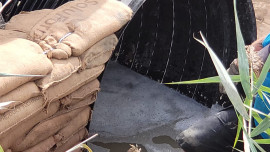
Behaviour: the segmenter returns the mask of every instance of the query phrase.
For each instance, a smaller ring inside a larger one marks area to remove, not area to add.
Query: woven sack
[[[85,108],[80,108],[64,114],[60,115],[56,117],[50,118],[47,120],[41,122],[32,129],[31,130],[25,137],[21,142],[16,145],[15,145],[11,148],[16,151],[22,151],[27,149],[35,145],[53,135],[59,131],[59,130],[65,126],[77,115]]]
[[[60,141],[64,141],[66,140],[75,133],[79,131],[79,130],[83,128],[88,124],[91,112],[91,108],[87,106],[85,106],[87,107],[83,110],[63,128],[55,135],[54,134],[54,139],[56,143],[59,143]],[[59,147],[59,144],[58,145]]]
[[[72,57],[65,60],[62,60],[52,59],[53,67],[53,69],[50,74],[43,78],[38,80],[36,83],[40,88],[45,89],[46,89],[54,84],[58,83],[66,79],[74,73],[78,71],[78,70],[81,66],[81,62],[79,58],[77,57]]]
[[[71,148],[77,144],[78,144],[84,139],[88,137],[88,132],[86,128],[84,128],[82,129],[76,133],[74,134],[65,141],[61,143],[63,143],[62,146],[58,147],[54,150],[52,151],[57,152],[63,152]],[[79,148],[78,150],[74,151],[76,152],[81,151]]]
[[[9,148],[14,145],[17,145],[17,143],[20,143],[26,134],[37,124],[41,121],[51,116],[57,112],[59,110],[60,104],[59,102],[54,102],[56,103],[52,103],[48,108],[49,109],[43,109],[39,111],[14,127],[12,128],[8,131],[0,135],[0,144],[3,148],[5,150]]]
[[[111,56],[112,52],[115,48],[117,44],[118,40],[116,36],[114,34],[105,38],[98,42],[82,54],[80,57],[82,61],[82,65],[81,70],[85,69],[86,68],[92,68],[103,64],[107,62]]]
[[[19,74],[43,75],[45,75],[51,71],[52,69],[52,64],[50,60],[44,55],[42,50],[39,45],[35,43],[28,40],[22,39],[6,39],[5,41],[1,41],[0,44],[0,71],[4,73]],[[1,96],[16,88],[25,83],[36,79],[41,77],[0,77],[0,96]]]
[[[93,98],[93,102],[96,98],[97,92],[101,89],[99,88],[100,84],[98,80],[96,79],[84,85],[78,89],[67,96],[61,99],[60,100],[62,105],[67,106],[73,105],[82,100],[88,98]]]
[[[101,74],[104,69],[104,65],[102,65],[91,69],[87,69],[83,71],[80,73],[74,73],[69,77],[63,81],[46,89],[43,89],[42,92],[44,95],[46,102],[50,102],[55,101],[64,97],[78,89],[82,86],[95,79]]]
[[[29,82],[25,84],[24,84],[19,87],[0,97],[0,102],[15,101],[3,108],[5,109],[0,109],[0,114],[2,114],[15,108],[15,106],[20,104],[33,97],[35,97],[39,95],[41,95],[41,93],[39,89],[34,82]]]

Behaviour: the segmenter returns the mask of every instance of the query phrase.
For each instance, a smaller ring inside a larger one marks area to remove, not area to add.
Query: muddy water
[[[115,143],[117,142],[113,143],[108,143],[96,142],[91,143],[97,146],[101,146],[99,147],[105,148],[111,150],[108,152],[124,152],[129,151],[127,150],[131,147],[130,144],[135,145],[136,145],[136,143]],[[139,144],[137,144],[139,148],[141,148],[141,152],[147,152],[146,148],[143,146]]]
[[[171,146],[173,148],[179,148],[179,147],[176,141],[169,136],[163,135],[164,136],[159,136],[152,138],[153,143],[158,144],[167,144]]]
[[[100,147],[105,148],[109,150],[109,152],[125,152],[130,148],[130,144],[134,145],[138,145],[139,148],[141,148],[141,152],[147,152],[146,148],[143,145],[134,143],[120,143],[114,142],[110,143],[96,142],[91,143],[93,144]],[[179,148],[176,141],[169,136],[163,135],[161,136],[159,136],[152,138],[152,142],[155,144],[168,144],[170,147],[175,148]]]

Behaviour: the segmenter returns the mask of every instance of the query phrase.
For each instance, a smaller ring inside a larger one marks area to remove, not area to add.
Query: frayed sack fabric
[[[58,132],[59,130],[65,126],[85,108],[80,108],[58,116],[56,117],[50,118],[41,122],[32,129],[18,145],[15,145],[11,148],[14,149],[16,151],[22,151],[27,149],[44,140]]]
[[[21,32],[17,31],[9,30],[4,30],[0,29],[0,42],[6,40],[6,39],[15,38],[20,38],[27,39],[27,37],[26,33]]]
[[[50,151],[51,148],[56,144],[54,140],[53,136],[52,136],[48,138],[32,147],[24,151],[25,152],[46,152]]]
[[[48,109],[43,109],[39,111],[34,115],[28,118],[24,121],[20,123],[16,126],[12,128],[8,131],[0,135],[0,144],[3,148],[5,150],[9,148],[14,145],[16,145],[21,142],[22,139],[31,129],[32,128],[41,121],[51,116],[57,112],[59,110],[60,104],[59,102],[54,102],[56,103],[52,103]]]
[[[44,140],[30,148],[24,151],[27,152],[43,152],[50,151],[52,147],[56,148],[62,146],[64,141],[66,142],[69,137],[73,137],[71,136],[76,133],[82,129],[87,125],[89,119],[90,111],[91,111],[90,107],[87,107],[81,112],[73,119],[62,129],[55,135],[48,138]]]
[[[78,144],[84,139],[88,137],[88,132],[86,128],[82,128],[81,130],[76,133],[75,133],[65,141],[62,142],[62,146],[58,147],[53,151],[55,152],[63,152],[71,148],[77,144]],[[76,150],[79,151],[81,150]]]
[[[52,64],[50,60],[44,55],[42,50],[39,45],[35,43],[28,40],[20,39],[6,39],[5,41],[1,41],[0,44],[0,71],[3,73],[17,74],[32,75],[45,75],[51,71],[52,69]],[[1,96],[29,81],[37,79],[37,77],[0,77],[0,96]]]
[[[85,106],[87,107],[83,110],[75,117],[63,128],[55,135],[54,134],[54,138],[57,143],[61,141],[64,141],[73,134],[77,132],[88,124],[91,112],[91,108],[87,106]]]
[[[38,96],[30,99],[25,102],[25,103],[18,106],[13,110],[11,111],[9,111],[2,115],[0,115],[0,135],[6,132],[16,126],[17,126],[26,119],[35,114],[42,109],[43,109],[44,105],[44,100],[42,96]]]
[[[56,84],[66,79],[74,73],[78,71],[78,70],[81,66],[81,62],[79,58],[77,57],[72,57],[65,60],[61,60],[53,59],[51,60],[53,64],[53,69],[50,74],[43,78],[36,81],[36,83],[40,88],[45,89],[46,89],[54,84]]]
[[[0,103],[11,101],[12,101],[12,103],[4,107],[4,109],[0,109],[0,114],[2,114],[6,112],[7,111],[13,110],[15,107],[15,106],[20,104],[33,97],[35,97],[41,95],[41,93],[39,89],[34,82],[30,82],[26,83],[4,95],[1,97],[0,98]]]
[[[60,100],[61,104],[65,105],[63,106],[68,106],[73,105],[84,99],[89,97],[92,98],[89,96],[96,96],[98,91],[100,90],[100,84],[98,80],[96,79],[84,85],[78,89],[67,96],[61,99]]]
[[[63,81],[46,89],[43,89],[42,92],[46,101],[47,102],[51,103],[49,102],[55,101],[64,97],[78,89],[82,86],[95,79],[101,74],[104,69],[104,65],[102,65],[91,69],[87,69],[83,71],[80,73],[74,73],[69,77]]]
[[[63,114],[67,113],[76,109],[77,109],[88,106],[94,102],[96,98],[96,96],[92,97],[90,95],[90,97],[76,103],[76,104],[68,106],[64,106],[60,107],[60,111],[56,113],[53,117],[56,117]]]
[[[98,42],[82,54],[80,57],[82,61],[82,65],[81,70],[83,70],[87,68],[92,68],[103,64],[107,62],[111,56],[112,52],[115,48],[117,44],[118,40],[116,36],[114,34],[105,38]]]

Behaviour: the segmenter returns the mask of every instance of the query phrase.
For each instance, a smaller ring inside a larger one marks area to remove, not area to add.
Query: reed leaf
[[[268,72],[270,69],[270,58],[269,55],[265,63],[258,79],[254,86],[254,88],[252,92],[253,96],[254,95],[257,93],[258,89],[262,87],[266,88],[268,87],[265,87],[262,85],[266,77]],[[270,88],[266,89],[269,91],[266,91],[270,93]]]
[[[254,141],[259,144],[270,144],[270,139],[255,139]]]
[[[206,47],[214,64],[221,81],[222,85],[223,85],[226,92],[235,109],[247,120],[249,120],[249,116],[245,108],[241,98],[237,90],[230,77],[225,68],[220,61],[217,56],[209,45],[204,36],[200,31],[200,33],[203,40],[203,41],[200,40],[194,37],[196,40]]]
[[[221,81],[219,76],[214,76],[216,77],[210,77],[197,80],[184,81],[178,82],[164,83],[167,84],[197,84],[212,83],[220,83]],[[238,75],[230,75],[230,79],[231,78],[233,82],[240,82],[240,76]]]
[[[0,152],[4,152],[4,151],[1,145],[0,146]]]
[[[249,74],[249,67],[248,58],[246,53],[244,40],[242,35],[239,22],[238,17],[236,6],[236,0],[234,0],[234,8],[235,22],[236,32],[237,44],[238,62],[239,70],[241,81],[242,86],[246,96],[248,99],[252,99],[251,90]]]

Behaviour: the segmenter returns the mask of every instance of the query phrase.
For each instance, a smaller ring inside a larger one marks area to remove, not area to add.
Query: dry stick
[[[94,134],[94,135],[90,137],[78,144],[74,146],[65,152],[71,152],[77,149],[82,147],[83,144],[93,139],[98,136],[98,134]]]

